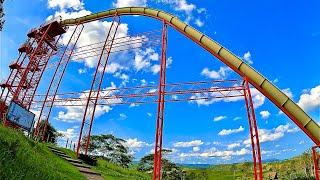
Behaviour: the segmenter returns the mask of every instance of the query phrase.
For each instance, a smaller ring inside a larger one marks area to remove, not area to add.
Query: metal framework
[[[49,85],[44,101],[42,104],[39,117],[37,121],[37,124],[35,132],[36,133],[36,137],[38,137],[39,132],[38,125],[42,120],[45,120],[45,124],[44,129],[42,135],[42,141],[45,141],[45,136],[50,115],[52,107],[52,104],[55,100],[58,89],[65,72],[68,64],[72,55],[79,38],[83,30],[84,26],[82,23],[81,25],[77,25],[74,29],[74,30],[62,55],[60,60],[58,62],[57,66],[55,70],[52,78]],[[48,96],[49,94],[53,94],[51,101],[48,101]]]
[[[90,141],[90,137],[91,133],[92,125],[94,119],[94,115],[96,108],[97,104],[97,100],[99,96],[101,87],[109,58],[112,47],[113,49],[114,39],[115,39],[120,22],[120,18],[116,15],[113,20],[110,28],[106,37],[98,62],[94,75],[89,93],[87,101],[80,130],[80,133],[76,152],[78,157],[79,153],[81,144],[83,140],[85,140],[84,144],[85,148],[85,152],[83,153],[87,154]],[[89,126],[87,130],[87,132],[83,132],[87,129],[84,129],[84,125],[88,125]],[[91,99],[94,98],[94,100]],[[92,92],[94,91],[95,93]]]
[[[319,150],[320,152],[320,146],[315,146],[313,147],[312,148],[312,152],[314,164],[314,172],[316,180],[320,180],[320,155]]]
[[[87,154],[90,142],[90,138],[96,107],[108,105],[157,103],[158,107],[156,124],[153,179],[161,179],[162,138],[163,132],[165,102],[197,101],[224,101],[229,98],[244,98],[246,107],[249,125],[253,159],[253,170],[255,179],[262,179],[263,177],[259,139],[257,124],[250,89],[250,83],[266,96],[292,119],[314,142],[318,145],[318,136],[313,130],[316,126],[311,118],[298,116],[305,113],[296,107],[287,96],[281,94],[269,81],[235,57],[223,47],[214,42],[204,35],[178,21],[176,17],[172,17],[159,11],[145,9],[141,12],[134,8],[130,8],[127,13],[131,14],[133,9],[137,10],[136,14],[154,16],[163,22],[162,31],[152,31],[141,34],[136,37],[116,37],[121,18],[116,14],[113,18],[112,24],[104,41],[81,46],[76,45],[84,28],[83,22],[91,21],[90,18],[78,19],[70,39],[66,46],[59,46],[58,42],[65,29],[63,25],[73,24],[72,20],[62,22],[52,21],[28,32],[28,40],[19,49],[18,59],[9,66],[11,70],[9,77],[2,85],[0,108],[1,116],[5,115],[7,106],[10,101],[14,101],[27,109],[32,106],[40,107],[40,115],[37,120],[38,123],[45,120],[45,124],[41,130],[36,125],[35,136],[41,135],[42,142],[46,139],[45,134],[53,106],[80,106],[85,107],[79,137],[76,148],[77,154],[82,153]],[[194,41],[225,63],[244,78],[242,83],[235,80],[209,81],[177,83],[166,83],[166,74],[167,28],[168,24]],[[161,43],[160,79],[158,85],[101,89],[110,54],[145,47],[158,47]],[[69,62],[82,60],[87,58],[98,58],[98,62],[91,85],[90,90],[86,92],[77,92],[57,93]],[[45,69],[54,68],[53,76],[45,94],[35,94]],[[319,155],[317,151],[320,147],[312,147],[314,160],[316,178],[319,180]],[[48,61],[53,57],[57,57],[58,61],[54,63]],[[103,15],[99,14],[95,18]],[[272,93],[277,92],[277,96]],[[224,85],[228,83],[232,85]]]
[[[161,57],[160,66],[160,77],[158,89],[158,106],[157,113],[156,128],[154,158],[154,162],[153,179],[156,180],[160,180],[161,178],[161,170],[162,148],[162,142],[163,134],[162,136],[163,130],[164,117],[165,99],[165,95],[166,71],[166,67],[167,39],[167,23],[163,20],[162,39]]]
[[[255,113],[251,95],[250,88],[247,77],[244,77],[244,95],[246,106],[249,124],[250,134],[251,144],[252,148],[254,171],[254,175],[255,179],[263,180],[262,164],[261,157],[260,147],[258,131],[255,115]]]

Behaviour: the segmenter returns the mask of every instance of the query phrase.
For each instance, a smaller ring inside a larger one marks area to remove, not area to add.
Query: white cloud
[[[240,147],[242,145],[239,143],[234,143],[227,145],[228,150],[229,149],[233,149],[237,147]]]
[[[232,134],[237,133],[244,131],[244,129],[241,125],[238,129],[224,129],[219,132],[218,135],[223,136]]]
[[[261,111],[260,114],[262,119],[268,119],[271,114],[269,113],[271,112],[264,110],[266,111]]]
[[[203,23],[200,19],[196,19],[195,22],[195,24],[199,27],[203,27],[204,23],[204,21]]]
[[[78,71],[79,74],[82,74],[87,73],[87,69],[85,68],[79,68]]]
[[[200,151],[200,147],[196,146],[197,147],[193,147],[193,151],[196,152]]]
[[[54,8],[59,7],[61,9],[71,8],[75,10],[79,10],[83,8],[83,3],[79,0],[48,0],[48,8]]]
[[[113,62],[111,63],[109,63],[106,68],[106,73],[108,73],[112,74],[120,70],[124,69],[126,68],[122,66],[117,63]]]
[[[204,68],[201,73],[201,75],[208,77],[206,78],[217,79],[225,79],[231,70],[229,67],[219,67],[221,68],[217,71],[213,70],[211,72],[208,68]]]
[[[250,88],[250,91],[251,93],[254,106],[255,110],[256,109],[263,105],[265,101],[265,96],[256,89],[254,88]]]
[[[113,6],[117,8],[124,7],[145,7],[147,4],[147,0],[116,0],[115,4],[114,2],[113,5]]]
[[[233,119],[234,121],[242,119],[242,117],[236,117]]]
[[[177,142],[172,145],[175,147],[196,147],[201,145],[204,143],[200,140],[192,140],[194,141],[181,142]]]
[[[218,116],[213,118],[215,119],[213,121],[215,122],[220,121],[227,118],[226,116]]]
[[[319,85],[315,87],[308,91],[307,91],[301,95],[299,100],[298,103],[299,106],[306,111],[311,111],[316,109],[320,110],[320,85]]]
[[[65,131],[61,130],[58,130],[57,132],[62,134],[65,139],[69,139],[69,141],[72,140],[72,141],[75,140],[76,136],[77,136],[77,132],[75,132],[75,128],[76,130],[75,126],[74,128],[69,128]]]
[[[286,134],[284,133],[290,133],[297,132],[299,129],[296,127],[291,127],[290,124],[286,124],[284,125],[279,125],[278,127],[268,130],[270,129],[260,129],[258,130],[259,136],[259,141],[260,143],[272,141],[275,141],[281,138]],[[251,144],[251,139],[249,138],[244,141],[244,143],[247,147],[248,146]]]
[[[243,58],[247,63],[252,64],[253,64],[253,61],[251,59],[251,54],[248,50],[243,56]]]
[[[282,89],[282,92],[286,94],[288,97],[292,99],[293,98],[293,94],[291,90],[289,89],[291,88],[285,88],[287,89]]]
[[[152,145],[142,141],[140,141],[136,138],[130,138],[125,140],[127,141],[123,144],[127,147],[133,149],[139,149],[145,147],[152,146]]]
[[[123,113],[120,113],[119,115],[119,119],[122,120],[123,120],[127,119],[127,115]]]

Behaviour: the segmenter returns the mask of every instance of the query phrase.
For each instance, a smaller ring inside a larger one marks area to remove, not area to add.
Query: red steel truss
[[[315,146],[313,147],[312,148],[312,152],[314,164],[314,171],[316,180],[320,180],[320,156],[319,149],[320,151],[320,146]]]
[[[97,100],[100,92],[101,86],[106,69],[110,54],[111,50],[113,47],[114,39],[115,39],[120,22],[120,18],[116,15],[113,20],[110,28],[106,37],[98,62],[93,79],[86,104],[83,119],[81,126],[80,132],[77,149],[76,153],[79,155],[80,147],[83,140],[85,140],[84,144],[85,148],[84,153],[87,154],[88,148],[90,141],[91,130],[95,112],[97,104]],[[84,125],[88,125],[89,126],[87,132],[85,132]],[[91,99],[94,98],[94,100]]]
[[[83,30],[84,26],[82,24],[76,26],[61,57],[61,59],[59,60],[50,83],[43,103],[41,108],[39,117],[37,122],[36,131],[35,129],[36,137],[37,137],[39,133],[38,126],[39,128],[38,124],[43,120],[46,120],[42,136],[42,141],[44,141],[49,117],[51,112],[52,107],[52,103],[55,101],[56,95],[58,91],[59,86],[66,70],[67,66],[69,62],[78,40]],[[54,94],[54,95],[51,100],[52,101],[48,101],[49,95],[50,94]]]
[[[258,180],[263,180],[263,176],[262,165],[260,147],[258,132],[258,130],[255,115],[254,108],[251,95],[249,83],[247,77],[245,77],[244,80],[244,95],[246,106],[249,124],[250,132],[251,143],[253,156],[254,174],[255,179]]]
[[[157,113],[156,128],[154,158],[154,162],[153,179],[156,180],[160,180],[161,178],[161,171],[162,141],[163,126],[164,118],[165,93],[166,73],[166,66],[167,34],[167,25],[165,21],[163,22],[162,39],[161,59],[160,66],[160,77],[158,89],[158,106]]]

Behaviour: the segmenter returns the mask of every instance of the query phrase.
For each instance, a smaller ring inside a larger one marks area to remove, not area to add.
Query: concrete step
[[[68,160],[66,161],[75,163],[82,164],[82,161],[76,159],[68,158],[63,157],[63,159]]]
[[[70,158],[71,160],[71,157],[65,154],[54,153],[56,154],[56,155],[62,158]]]
[[[77,167],[78,168],[80,172],[88,174],[92,174],[101,176],[101,174],[92,170],[87,168]]]
[[[60,154],[66,155],[66,153],[59,150],[51,149],[50,150],[55,153]]]
[[[59,151],[60,151],[58,148],[50,146],[46,146],[50,149],[53,149]]]
[[[91,167],[84,164],[74,163],[75,162],[70,162],[71,164],[77,167],[79,167],[91,169]]]

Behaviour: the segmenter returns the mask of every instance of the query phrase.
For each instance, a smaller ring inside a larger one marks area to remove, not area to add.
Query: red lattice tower
[[[46,67],[51,56],[57,53],[58,49],[57,47],[57,43],[61,35],[61,34],[65,33],[65,29],[61,27],[57,21],[53,21],[45,24],[41,26],[37,29],[32,29],[27,35],[29,39],[19,49],[19,57],[16,62],[12,63],[9,67],[12,69],[9,77],[6,82],[2,84],[3,90],[1,94],[1,99],[5,102],[11,101],[8,97],[11,95],[13,101],[23,106],[24,108],[29,109],[36,90]]]
[[[87,154],[90,141],[91,130],[95,112],[100,91],[103,79],[106,69],[109,58],[117,32],[120,22],[120,17],[116,15],[113,19],[112,23],[105,40],[104,43],[101,53],[99,57],[97,65],[92,82],[91,86],[86,103],[86,105],[82,122],[78,141],[77,150],[76,152],[78,156],[79,155],[81,146],[84,146],[84,153]]]

